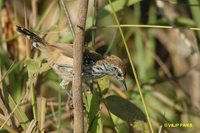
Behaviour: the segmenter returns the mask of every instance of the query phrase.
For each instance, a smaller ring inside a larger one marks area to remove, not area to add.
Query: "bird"
[[[68,84],[73,80],[73,44],[62,44],[58,43],[54,44],[51,44],[45,40],[46,39],[40,37],[26,28],[17,25],[16,30],[25,37],[33,42],[32,45],[36,48],[40,50],[49,64],[51,64],[51,68],[57,73],[57,75],[61,77],[62,81],[61,81],[60,85],[64,90]],[[86,79],[97,79],[107,75],[115,77],[122,85],[125,89],[126,90],[128,89],[127,88],[125,80],[126,72],[126,68],[124,62],[118,57],[114,55],[110,55],[105,57],[98,53],[92,50],[86,49],[85,48],[83,55],[83,63],[82,74],[82,78]]]

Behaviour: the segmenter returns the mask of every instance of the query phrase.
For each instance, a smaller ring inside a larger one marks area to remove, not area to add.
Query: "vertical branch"
[[[74,60],[73,61],[73,69],[74,75],[72,87],[73,98],[74,112],[74,133],[83,133],[84,131],[84,117],[83,110],[82,91],[82,81],[81,77],[82,73],[82,65],[84,40],[85,30],[85,25],[86,21],[88,4],[88,0],[80,0],[79,7],[77,22],[77,24],[75,28],[75,39],[74,41],[75,43],[73,55]]]

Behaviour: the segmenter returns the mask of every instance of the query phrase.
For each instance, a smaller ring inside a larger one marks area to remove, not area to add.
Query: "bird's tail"
[[[48,41],[47,43],[45,40],[34,33],[25,28],[20,26],[15,26],[17,27],[17,31],[30,40],[33,41],[33,46],[36,48],[40,49],[40,50],[47,45],[48,45]]]

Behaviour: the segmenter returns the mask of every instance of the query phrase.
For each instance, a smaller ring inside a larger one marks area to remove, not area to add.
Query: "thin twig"
[[[87,13],[88,4],[88,0],[81,0],[79,4],[79,8],[77,21],[77,25],[75,28],[75,39],[74,41],[75,43],[73,55],[74,60],[73,61],[73,68],[74,76],[72,86],[73,99],[74,113],[74,133],[83,133],[84,131],[84,116],[83,109],[82,90],[82,81],[81,77],[82,73],[83,52],[84,40],[85,32],[85,28]]]
[[[64,3],[63,0],[60,0],[61,5],[62,5],[66,16],[69,24],[72,35],[75,40],[75,33],[74,28],[72,24],[72,22],[70,16],[70,15],[67,8],[66,8]]]

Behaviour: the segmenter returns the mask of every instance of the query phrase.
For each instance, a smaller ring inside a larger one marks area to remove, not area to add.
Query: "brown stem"
[[[72,87],[73,98],[74,112],[74,133],[83,133],[84,131],[84,117],[83,110],[82,91],[82,81],[81,77],[82,73],[82,65],[84,40],[85,30],[85,25],[86,21],[88,4],[88,0],[80,0],[79,7],[77,22],[77,26],[75,28],[75,39],[74,41],[75,43],[73,55],[73,69],[74,75]]]

